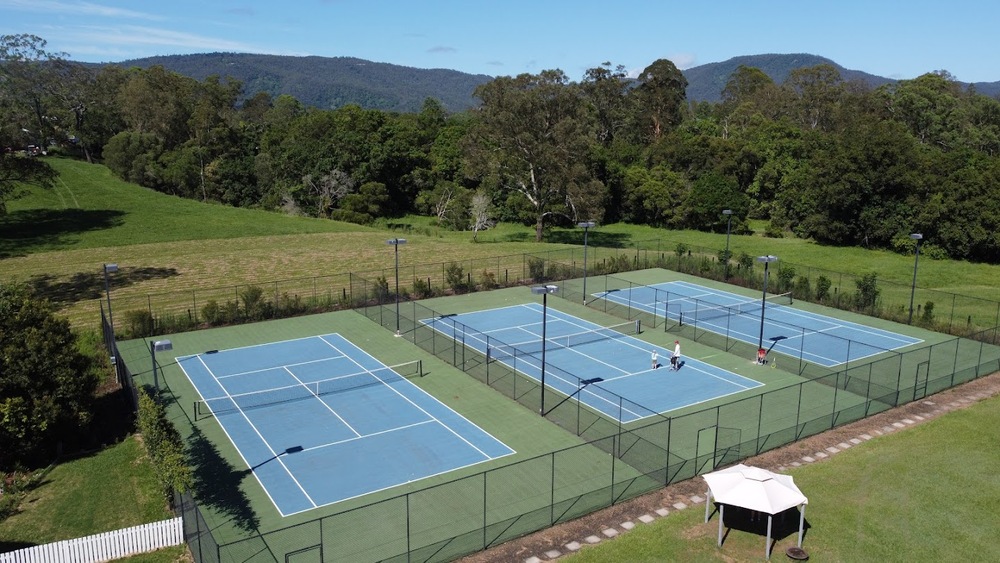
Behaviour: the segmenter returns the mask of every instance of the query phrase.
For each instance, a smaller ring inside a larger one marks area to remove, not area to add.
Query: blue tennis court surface
[[[625,423],[758,387],[762,384],[709,364],[682,355],[682,368],[676,372],[669,369],[671,350],[655,346],[612,329],[602,330],[601,326],[548,307],[545,330],[546,342],[545,385],[569,397],[576,393],[582,403],[610,417]],[[425,324],[479,352],[487,355],[490,360],[503,363],[537,381],[541,379],[541,344],[543,308],[540,304],[521,305],[423,320]],[[657,353],[661,367],[653,369],[651,359],[653,350]],[[581,387],[581,380],[601,378],[599,383]],[[599,330],[594,341],[585,332]]]
[[[764,311],[764,347],[769,348],[774,343],[772,350],[828,367],[832,367],[923,342],[916,338],[775,303],[768,302]],[[755,299],[682,281],[675,281],[654,285],[596,293],[591,296],[597,299],[605,299],[656,315],[691,324],[700,329],[726,335],[756,346],[760,340],[761,320],[761,299]],[[739,309],[742,314],[726,314]]]
[[[387,367],[336,333],[319,336],[182,357],[177,361],[202,398],[195,410],[214,415],[281,514],[286,516],[515,453],[511,449],[415,385],[404,375],[419,375],[419,362]]]

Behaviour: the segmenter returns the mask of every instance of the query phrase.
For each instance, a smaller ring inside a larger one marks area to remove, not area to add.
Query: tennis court
[[[545,385],[566,397],[570,397],[611,418],[626,423],[752,389],[763,384],[693,358],[682,357],[682,368],[674,372],[668,368],[671,351],[634,338],[636,323],[632,322],[612,327],[604,327],[569,314],[533,303],[426,319],[420,322],[486,356],[488,362],[500,362],[537,381],[542,380],[542,333],[545,332]],[[657,353],[660,367],[654,369],[651,360],[653,350]]]
[[[791,307],[790,294],[777,296],[770,296],[764,309],[763,336],[764,348],[803,359],[827,367],[834,367],[921,343],[921,339]],[[684,281],[675,281],[653,285],[591,294],[593,299],[604,299],[664,318],[730,337],[756,346],[761,338],[761,321],[762,301]]]
[[[286,516],[513,454],[513,450],[412,383],[408,378],[423,376],[421,361],[387,367],[337,333],[178,357],[177,362],[202,398],[195,406],[196,417],[215,417],[282,516]]]

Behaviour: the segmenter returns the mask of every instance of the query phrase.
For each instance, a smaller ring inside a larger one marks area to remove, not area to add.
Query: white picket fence
[[[182,517],[177,517],[172,519],[94,535],[87,537],[41,545],[0,554],[0,563],[97,563],[182,544],[184,540]]]

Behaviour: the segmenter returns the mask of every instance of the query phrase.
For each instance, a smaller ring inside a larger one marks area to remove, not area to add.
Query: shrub
[[[778,273],[778,279],[779,283],[778,292],[787,292],[792,286],[796,271],[795,271],[794,267],[780,267]]]
[[[796,298],[804,300],[812,300],[812,290],[809,278],[805,276],[800,276],[796,279],[793,291],[793,293]]]
[[[201,313],[203,320],[210,325],[214,325],[219,323],[221,314],[219,305],[217,301],[213,299],[208,301],[202,308]]]
[[[250,285],[238,295],[243,304],[245,319],[257,321],[264,319],[267,308],[263,298],[263,290],[260,286]]]
[[[489,290],[496,289],[499,285],[496,280],[496,277],[494,272],[484,269],[480,276],[479,285],[482,290]]]
[[[388,300],[390,294],[388,282],[386,276],[380,276],[376,278],[373,289],[374,293],[373,297],[380,303]]]
[[[133,310],[125,312],[124,316],[128,332],[133,337],[145,337],[152,336],[155,332],[155,320],[152,314],[147,310]]]
[[[829,298],[829,291],[832,286],[832,281],[828,278],[826,276],[820,275],[817,280],[815,297],[817,301],[821,302]]]
[[[532,257],[528,259],[528,265],[529,277],[535,282],[540,282],[545,281],[545,261],[540,258]]]
[[[462,266],[456,262],[452,262],[447,265],[445,273],[447,285],[456,293],[461,293],[465,291],[466,287],[466,281],[464,275],[464,270]]]
[[[922,323],[929,326],[933,324],[934,320],[934,301],[927,301],[924,306],[920,319]]]
[[[864,275],[859,279],[855,280],[857,290],[855,294],[855,305],[859,311],[874,310],[880,293],[880,289],[877,285],[877,273],[871,272]]]
[[[192,472],[185,460],[183,443],[178,431],[168,419],[162,405],[146,392],[140,392],[139,397],[139,405],[137,425],[143,439],[144,446],[151,460],[157,480],[166,499],[170,499],[174,491],[183,492],[193,484]]]
[[[413,281],[413,290],[417,297],[421,299],[433,296],[433,292],[429,280],[424,280],[416,278]]]
[[[752,271],[755,260],[755,258],[746,252],[742,252],[739,256],[738,261],[739,269],[741,270]]]

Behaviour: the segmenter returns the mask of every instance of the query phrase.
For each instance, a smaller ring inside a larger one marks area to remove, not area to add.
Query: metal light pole
[[[915,233],[910,235],[909,237],[915,241],[915,260],[913,272],[913,280],[911,288],[911,295],[909,311],[909,317],[908,324],[912,324],[912,321],[914,309],[914,301],[915,287],[917,276],[917,269],[919,257],[919,250],[922,238],[923,238],[922,234]]]
[[[765,316],[766,301],[768,280],[769,275],[768,270],[769,264],[778,260],[778,257],[770,255],[765,256],[761,256],[756,259],[759,262],[764,263],[765,268],[763,284],[762,304],[759,341],[758,346],[758,350],[763,349],[763,339]]]
[[[156,357],[155,355],[157,351],[168,351],[173,349],[171,340],[161,340],[159,341],[154,341],[150,343],[150,347],[152,364],[152,369],[154,380],[154,386],[158,394],[159,391]]]
[[[725,257],[726,261],[725,266],[724,281],[728,281],[728,277],[730,258],[729,250],[730,248],[730,237],[732,210],[730,209],[726,209],[721,212],[727,217],[727,231],[726,246]]]
[[[398,250],[400,245],[406,244],[406,239],[395,238],[387,240],[387,244],[392,245],[395,250],[395,298],[396,320],[396,329],[395,336],[401,336],[400,327],[399,298],[399,257]]]
[[[540,379],[541,387],[540,415],[544,416],[545,412],[544,404],[545,394],[545,364],[546,342],[547,304],[547,294],[558,292],[558,286],[554,285],[547,285],[543,286],[532,286],[530,291],[534,294],[541,294],[543,297],[543,313],[542,336],[541,365],[541,375]]]
[[[114,273],[118,271],[118,267],[116,263],[106,264],[103,265],[104,279],[107,299],[109,322],[111,329],[112,340],[114,341],[114,327],[113,316],[110,297],[110,292],[109,273]]]
[[[587,273],[587,248],[588,230],[597,224],[593,221],[579,222],[576,226],[583,228],[585,232],[584,241],[583,279],[583,304],[587,305],[587,293],[586,289]]]

